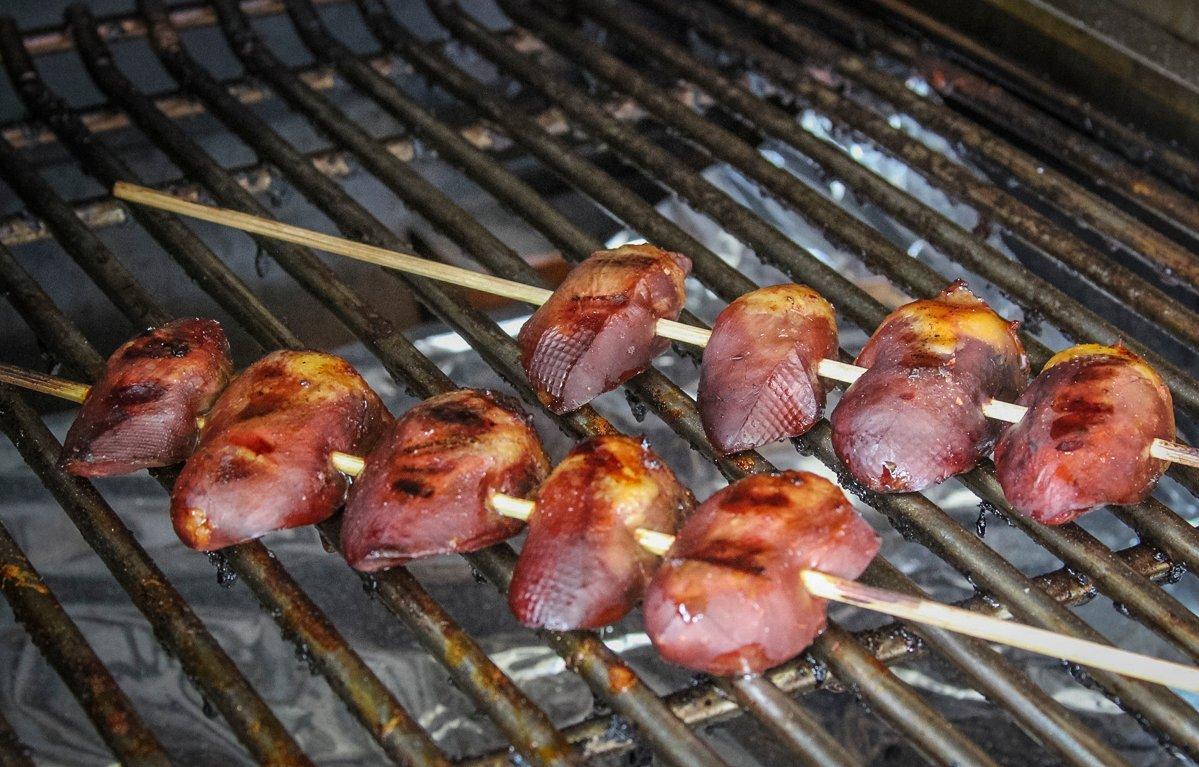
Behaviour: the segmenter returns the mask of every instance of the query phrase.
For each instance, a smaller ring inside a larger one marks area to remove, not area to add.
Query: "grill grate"
[[[798,3],[916,69],[951,77],[943,105],[917,96],[899,79],[825,36],[818,19],[799,21],[755,0],[722,0],[722,5],[579,0],[561,17],[516,0],[501,5],[546,51],[557,53],[648,112],[674,141],[612,115],[604,103],[445,0],[431,0],[431,8],[449,32],[543,99],[619,161],[638,167],[792,278],[818,288],[853,323],[869,331],[887,312],[881,303],[703,178],[696,167],[723,159],[898,286],[919,296],[939,291],[946,278],[761,155],[751,143],[764,136],[785,141],[906,227],[1074,339],[1108,342],[1128,335],[1084,305],[1090,280],[1150,330],[1134,347],[1151,359],[1171,384],[1183,420],[1199,414],[1199,385],[1176,351],[1199,340],[1192,290],[1199,287],[1199,262],[1186,245],[1196,229],[1192,205],[1166,181],[1199,177],[1190,161],[1173,152],[1128,176],[1128,161],[891,31],[844,9]],[[536,270],[403,160],[398,141],[375,140],[324,94],[336,75],[346,80],[576,262],[601,244],[450,123],[435,117],[384,74],[393,55],[456,97],[474,121],[481,118],[601,207],[654,242],[690,254],[696,279],[727,301],[757,286],[656,210],[636,191],[577,150],[578,138],[551,131],[399,24],[381,0],[357,0],[364,19],[386,55],[353,53],[330,36],[309,0],[223,0],[168,9],[156,0],[142,0],[139,15],[101,21],[73,8],[66,28],[23,35],[11,21],[0,21],[0,54],[23,102],[45,132],[8,130],[0,144],[0,176],[131,322],[146,326],[170,316],[11,145],[58,141],[101,183],[142,180],[92,133],[124,125],[137,127],[184,173],[192,191],[229,207],[264,216],[252,179],[277,173],[351,238],[436,257],[430,245],[396,235],[338,184],[337,158],[351,158],[474,260],[502,277],[544,285]],[[564,765],[646,743],[664,760],[681,765],[724,763],[691,728],[747,709],[797,757],[816,764],[852,764],[854,758],[789,694],[815,688],[827,669],[931,760],[947,764],[991,764],[987,754],[884,665],[926,648],[943,658],[1046,748],[1071,764],[1122,764],[1115,751],[1019,669],[982,643],[932,629],[888,625],[855,635],[835,625],[802,657],[763,677],[704,682],[661,698],[593,633],[545,634],[544,638],[612,711],[559,731],[406,570],[374,575],[369,584],[527,761]],[[1103,637],[1067,608],[1101,592],[1190,657],[1199,659],[1199,620],[1157,584],[1199,564],[1199,533],[1164,504],[1152,500],[1116,513],[1144,542],[1116,553],[1078,526],[1042,528],[1011,513],[988,466],[962,477],[963,483],[1068,567],[1031,579],[922,495],[861,497],[984,592],[964,605],[1101,642]],[[92,486],[56,469],[57,443],[21,395],[0,386],[0,424],[250,753],[263,763],[306,764],[297,744]],[[318,671],[390,758],[398,763],[437,764],[448,760],[264,545],[251,542],[222,554],[284,631],[310,650]],[[1005,255],[798,126],[792,116],[639,22],[651,10],[699,33],[836,120],[893,153],[949,195],[978,207],[1025,245],[1064,265],[1072,277],[1061,287]],[[364,343],[394,377],[424,398],[454,383],[308,249],[263,238],[258,245]],[[264,349],[301,343],[193,232],[170,215],[139,208],[129,213]],[[0,283],[44,346],[69,369],[91,379],[102,359],[2,245]],[[418,278],[393,276],[463,337],[533,405],[511,337],[452,290]],[[651,369],[626,387],[730,480],[775,468],[758,453],[717,459],[702,433],[694,400],[662,373]],[[1167,690],[1097,672],[1092,680],[1149,730],[1192,758],[1199,758],[1199,723],[1192,707]],[[40,79],[32,55],[75,49],[109,104],[86,123]],[[108,698],[79,696],[115,753],[162,757],[103,668]],[[958,143],[1003,190],[893,128],[887,120],[846,95],[846,84],[876,95]],[[248,73],[265,85],[221,83],[185,48],[176,28],[218,24]],[[107,44],[144,35],[183,92],[168,97],[143,92],[114,62]],[[262,166],[225,169],[188,136],[176,120],[204,110],[255,151]],[[298,72],[282,63],[249,25],[248,17],[285,12],[321,65]],[[305,155],[247,106],[273,95],[333,140],[334,149]],[[71,681],[86,671],[66,660],[91,653],[82,637],[67,627],[41,647]],[[506,543],[466,559],[503,593],[516,557]],[[654,81],[662,70],[703,90],[716,104],[709,116],[693,111]],[[1031,150],[1062,155],[1078,182],[983,127],[1001,121],[1013,134],[1042,136]],[[616,432],[613,425],[590,407],[554,420],[572,438]],[[892,564],[879,557],[863,580],[914,594],[924,593]],[[838,471],[826,421],[800,440],[802,448]],[[601,46],[578,32],[583,17],[626,45]],[[0,554],[36,576],[0,527]],[[1199,474],[1175,469],[1170,475],[1196,494]],[[71,626],[46,592],[45,620]],[[1030,358],[1042,363],[1050,351],[1026,332]],[[120,734],[100,705],[128,709]],[[319,526],[324,539],[337,547],[337,521]],[[479,755],[471,763],[504,764],[510,754]],[[1016,95],[1052,87],[1026,77]],[[1144,269],[1117,265],[1123,254],[1136,254]],[[1135,216],[1085,186],[1106,189]],[[835,83],[808,61],[829,65]]]

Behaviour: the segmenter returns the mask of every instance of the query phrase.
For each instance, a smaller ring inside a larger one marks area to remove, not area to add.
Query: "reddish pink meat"
[[[684,303],[684,279],[691,268],[687,257],[647,245],[629,245],[613,250],[596,252],[572,270],[547,303],[541,306],[523,326],[518,337],[524,369],[542,401],[556,413],[571,412],[649,367],[652,357],[664,350],[668,342],[655,336],[655,325],[660,318],[676,319]]]
[[[868,488],[880,492],[915,492],[974,467],[991,449],[1000,427],[983,414],[983,405],[991,399],[1012,400],[1025,388],[1028,375],[1027,360],[1016,332],[1017,324],[1005,321],[958,280],[933,299],[912,302],[890,313],[859,355],[856,364],[869,368],[843,395],[831,418],[834,449],[855,478]]]
[[[194,318],[177,320],[141,334],[122,345],[109,358],[98,382],[92,387],[66,437],[60,463],[71,474],[94,477],[126,474],[145,468],[167,466],[183,462],[194,447],[198,431],[197,417],[208,409],[229,380],[232,368],[227,340],[218,322],[207,319]]]
[[[802,585],[800,571],[811,569],[846,578],[857,578],[878,552],[879,538],[834,484],[808,472],[785,472],[772,475],[757,475],[735,482],[700,505],[682,529],[647,591],[643,608],[647,633],[662,657],[676,664],[716,675],[759,673],[797,655],[812,643],[826,626],[826,601],[810,595]]]
[[[820,295],[806,286],[790,284],[764,288],[739,297],[721,312],[713,326],[712,335],[704,351],[698,401],[705,432],[715,447],[724,454],[748,450],[777,440],[803,434],[819,419],[825,402],[825,386],[816,373],[819,360],[836,355],[837,331],[834,308]]]
[[[328,518],[343,500],[347,480],[329,464],[332,451],[363,455],[391,424],[391,416],[361,376],[344,359],[317,352],[277,351],[251,365],[229,385],[207,417],[198,448],[186,464],[172,491],[171,513],[176,532],[188,547],[207,551],[257,538],[269,532],[316,523]]]
[[[1021,421],[1008,427],[994,449],[997,474],[1007,499],[1016,510],[1046,524],[1064,524],[1101,505],[1138,503],[1146,498],[1168,464],[1149,455],[1153,439],[1174,440],[1175,432],[1171,393],[1154,369],[1122,346],[1081,345],[1064,351],[1053,357],[1018,402],[1030,409]]]
[[[526,414],[514,400],[486,391],[462,389],[428,399],[403,416],[366,459],[365,469],[350,491],[342,526],[343,551],[350,565],[361,571],[379,571],[417,558],[436,554],[475,551],[513,536],[523,528],[522,522],[498,515],[486,505],[492,492],[527,498],[549,473],[549,462]]]
[[[537,506],[529,522],[529,534],[516,565],[509,592],[509,606],[524,625],[560,630],[601,627],[620,619],[638,602],[658,560],[642,548],[633,536],[634,529],[645,528],[672,533],[693,502],[690,495],[677,481],[673,474],[644,443],[624,436],[592,438],[580,444],[555,468],[537,495]]]

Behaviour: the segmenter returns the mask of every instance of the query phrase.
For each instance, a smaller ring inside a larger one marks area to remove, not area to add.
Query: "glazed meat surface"
[[[90,390],[64,442],[60,463],[71,474],[94,477],[126,474],[145,468],[167,466],[183,462],[195,446],[198,430],[197,421],[227,384],[232,372],[228,342],[219,323],[209,319],[192,318],[177,320],[143,333],[125,343],[110,356],[99,380]]]
[[[678,483],[673,474],[644,443],[626,436],[598,437],[582,442],[555,468],[538,493],[537,506],[529,522],[529,533],[516,566],[509,592],[509,605],[518,619],[527,626],[564,630],[601,627],[620,619],[638,602],[658,560],[638,544],[632,531],[642,527],[672,534],[693,502],[689,492]]]
[[[972,468],[991,449],[1000,426],[983,415],[983,405],[992,399],[1011,401],[1023,390],[1028,378],[1028,363],[1016,332],[1017,324],[1006,321],[970,292],[964,283],[958,280],[932,300],[919,300],[900,307],[886,318],[857,358],[857,364],[869,369],[846,390],[831,418],[834,449],[856,479],[870,489],[881,492],[915,492]]]
[[[810,645],[826,626],[826,601],[810,595],[802,585],[801,570],[810,569],[846,578],[857,578],[880,548],[878,536],[853,508],[838,487],[817,475],[791,471],[772,475],[757,475],[738,481],[701,504],[682,529],[648,589],[643,608],[647,633],[663,658],[683,666],[716,675],[759,673],[793,657]]]
[[[546,477],[550,464],[526,414],[514,400],[491,392],[465,389],[436,396],[416,406],[400,419],[366,459],[364,471],[351,489],[343,518],[342,539],[345,556],[351,565],[360,571],[377,571],[428,555],[478,550],[517,534],[524,527],[519,521],[499,515],[486,505],[493,492],[527,498]]]
[[[172,493],[172,522],[181,540],[193,549],[212,550],[259,537],[272,531],[316,523],[329,517],[343,500],[347,480],[329,464],[331,451],[363,455],[392,422],[380,399],[348,362],[329,354],[307,351],[276,351],[264,357],[232,381],[207,417],[198,447],[178,478]]]
[[[837,348],[837,329],[834,308],[817,292],[805,286],[788,284],[763,288],[737,298],[720,313],[712,327],[712,335],[704,351],[698,395],[698,403],[706,435],[721,453],[727,454],[751,449],[777,440],[805,433],[820,417],[825,401],[825,388],[817,373],[818,360],[835,355]]]
[[[1030,409],[1021,421],[1008,427],[995,447],[995,464],[1006,498],[1016,510],[1046,524],[1063,524],[1103,504],[1133,504],[1145,499],[1166,468],[1166,462],[1150,456],[1153,439],[1174,440],[1175,430],[1171,393],[1154,369],[1122,346],[1081,345],[1054,355],[1018,402]]]
[[[653,357],[665,349],[668,341],[655,337],[655,324],[662,318],[676,319],[684,303],[684,280],[691,268],[687,257],[648,245],[627,245],[614,250],[596,252],[572,270],[547,303],[538,308],[518,334],[522,364],[541,400],[556,413],[571,412],[647,368]]]

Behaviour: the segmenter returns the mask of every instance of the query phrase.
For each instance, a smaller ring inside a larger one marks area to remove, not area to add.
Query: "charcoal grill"
[[[748,276],[653,205],[666,193],[682,201],[788,278],[813,286],[837,306],[845,323],[870,331],[888,311],[884,303],[711,180],[704,169],[724,164],[908,296],[930,296],[960,272],[990,284],[1026,313],[1024,340],[1034,367],[1045,363],[1049,338],[1125,343],[1150,360],[1170,383],[1184,434],[1199,414],[1198,206],[1199,166],[1184,150],[1131,128],[897,0],[880,0],[868,8],[812,2],[575,0],[553,6],[503,0],[504,25],[491,28],[453,0],[391,6],[380,0],[228,0],[173,6],[142,0],[136,14],[99,18],[75,6],[61,28],[28,30],[0,18],[0,58],[29,119],[2,130],[0,175],[24,208],[0,224],[0,281],[13,308],[64,372],[86,380],[97,374],[103,357],[18,260],[22,245],[54,239],[134,328],[173,316],[98,234],[129,219],[242,329],[238,340],[262,350],[304,343],[189,225],[165,213],[121,206],[106,196],[65,200],[25,155],[55,144],[101,185],[146,179],[104,134],[135,130],[179,171],[162,187],[258,215],[272,215],[259,198],[284,186],[295,190],[342,234],[377,245],[442,258],[446,250],[414,234],[400,235],[340,183],[357,166],[480,267],[510,279],[548,286],[546,277],[410,162],[424,151],[455,168],[573,263],[604,244],[587,222],[604,221],[691,256],[696,280],[724,302],[757,287]],[[1128,763],[1106,738],[1040,686],[1016,660],[978,642],[934,629],[891,623],[853,632],[834,622],[807,654],[761,677],[699,681],[663,695],[594,632],[545,633],[540,637],[588,684],[598,705],[582,722],[553,722],[407,569],[365,578],[369,590],[404,624],[511,745],[493,752],[447,755],[263,542],[223,551],[219,564],[237,575],[390,760],[403,764],[570,764],[634,753],[677,765],[724,765],[703,727],[741,714],[754,718],[795,761],[854,765],[860,757],[832,734],[802,694],[830,687],[855,696],[924,758],[940,764],[993,764],[992,756],[889,666],[929,652],[988,700],[1056,761],[1081,765]],[[858,489],[836,464],[827,421],[796,442],[906,536],[977,588],[965,607],[1097,641],[1108,640],[1070,608],[1102,595],[1184,657],[1199,659],[1199,619],[1165,587],[1199,565],[1199,534],[1182,514],[1199,492],[1199,473],[1174,467],[1177,509],[1155,499],[1111,511],[1137,543],[1115,550],[1079,524],[1042,528],[1010,512],[988,464],[960,478],[961,483],[1064,566],[1033,577],[924,495],[877,496]],[[0,385],[0,426],[154,629],[155,635],[256,763],[308,764],[300,744],[94,486],[55,467],[59,445],[27,394]],[[3,589],[11,607],[118,759],[131,764],[168,764],[178,746],[156,736],[7,530],[0,526]],[[369,297],[305,247],[263,239],[256,246],[324,307],[415,397],[430,396],[456,386]],[[1173,692],[1111,674],[1070,669],[1080,684],[1102,691],[1160,743],[1146,759],[1199,760],[1199,712]],[[410,293],[472,346],[502,380],[536,408],[510,335],[457,291],[421,278],[375,276],[397,295]],[[726,479],[775,469],[758,452],[718,458],[703,435],[693,398],[665,373],[653,368],[625,385],[629,398],[651,411]],[[979,214],[973,229],[888,180],[833,137],[854,137],[901,161],[928,184]],[[43,79],[45,59],[76,55],[105,104],[84,109],[70,105]],[[178,89],[152,93],[113,54],[116,45],[151,48]],[[239,139],[258,159],[242,166],[220,162],[188,126],[197,114]],[[378,137],[350,116],[330,91],[350,87],[403,127],[396,136]],[[320,151],[303,152],[254,107],[266,101],[299,117],[328,140]],[[219,78],[188,31],[219,29],[244,72],[233,81]],[[465,557],[502,595],[510,579],[516,551],[505,544]],[[313,57],[296,68],[260,35],[261,19],[287,24]],[[617,430],[591,406],[553,421],[572,440]],[[371,31],[377,49],[350,48],[325,26],[330,9]],[[925,591],[882,556],[863,577],[869,583],[915,594]],[[30,764],[19,729],[0,717],[0,764]],[[919,237],[940,256],[921,260],[897,244],[879,219]],[[783,167],[765,145],[797,152],[814,172],[805,179]],[[880,216],[871,220],[836,203],[836,184]],[[417,34],[407,22],[429,11],[442,27],[438,38]],[[545,189],[578,192],[586,213],[554,205]],[[416,95],[394,75],[410,69],[438,92]],[[828,121],[824,136],[796,117],[805,108]],[[948,140],[948,151],[913,133],[911,123]],[[328,548],[339,544],[335,519],[319,527]],[[173,471],[155,473],[168,488]]]

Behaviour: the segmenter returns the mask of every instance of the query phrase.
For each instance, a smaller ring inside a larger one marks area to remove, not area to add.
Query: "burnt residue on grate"
[[[986,79],[996,61],[931,50],[851,9],[800,0],[794,14],[751,0],[687,4],[586,0],[557,5],[507,0],[500,7],[521,29],[499,34],[453,1],[432,0],[416,34],[382,0],[215,3],[173,7],[143,0],[136,14],[101,20],[76,7],[64,27],[21,34],[12,23],[0,23],[4,64],[39,133],[17,148],[0,142],[0,175],[36,218],[29,230],[51,235],[130,323],[143,326],[171,316],[87,224],[106,225],[108,214],[81,219],[21,153],[57,139],[84,171],[105,185],[140,176],[94,132],[135,130],[182,175],[188,191],[245,212],[272,215],[252,192],[293,190],[342,233],[375,244],[441,258],[444,237],[463,256],[504,277],[537,284],[542,279],[482,214],[457,199],[465,184],[435,183],[423,158],[444,161],[505,210],[504,217],[576,262],[610,238],[640,235],[693,257],[695,279],[711,293],[692,297],[685,319],[693,324],[764,280],[795,279],[820,289],[850,322],[868,333],[902,295],[930,295],[959,273],[975,274],[1030,319],[1024,338],[1036,363],[1064,340],[1125,341],[1151,359],[1172,385],[1183,425],[1199,412],[1195,366],[1178,352],[1196,341],[1195,215],[1185,202],[1193,164],[1169,149],[1153,154],[1100,144],[1108,135],[1152,148],[1152,141],[1127,130],[1094,131],[1049,85],[1006,72],[1011,92]],[[1073,764],[1123,764],[1124,756],[1103,731],[1040,686],[1020,665],[973,639],[894,623],[852,634],[835,623],[807,654],[760,678],[696,682],[661,698],[653,690],[679,674],[636,654],[633,666],[593,633],[545,634],[542,639],[598,701],[591,716],[561,728],[410,571],[399,569],[371,578],[368,593],[388,608],[513,749],[471,757],[470,762],[561,764],[648,748],[675,765],[724,763],[696,727],[748,711],[780,750],[809,764],[853,764],[871,744],[844,742],[790,694],[815,689],[853,691],[869,721],[886,722],[910,749],[941,763],[991,763],[992,745],[916,694],[916,677],[883,666],[927,653],[965,690],[986,699],[1056,759]],[[667,357],[625,387],[638,417],[601,415],[610,402],[552,419],[567,441],[626,428],[653,430],[675,443],[698,483],[772,470],[782,460],[821,463],[911,542],[873,563],[863,580],[914,594],[926,593],[900,567],[922,559],[935,572],[960,574],[979,591],[963,605],[1098,641],[1104,637],[1068,607],[1102,596],[1186,654],[1199,657],[1199,620],[1162,586],[1199,564],[1199,534],[1159,499],[1108,514],[1103,537],[1076,526],[1045,529],[1013,517],[987,467],[963,477],[960,485],[1017,526],[975,536],[972,519],[922,496],[877,496],[857,489],[834,458],[825,421],[798,442],[802,451],[719,458],[703,435],[692,396],[694,369]],[[56,442],[23,397],[4,391],[4,427],[247,750],[264,763],[303,763],[301,745],[172,591],[155,604],[138,578],[162,578],[98,493],[52,467]],[[410,715],[385,677],[373,671],[270,550],[255,542],[227,551],[222,558],[387,756],[397,763],[445,764],[432,719]],[[274,261],[413,397],[470,384],[456,364],[448,375],[409,340],[370,296],[304,247],[260,239],[258,262]],[[133,208],[131,217],[262,350],[302,343],[288,323],[189,226],[168,215]],[[484,360],[470,378],[501,379],[537,408],[508,334],[454,291],[419,278],[372,278],[416,297]],[[0,272],[9,301],[52,358],[80,376],[93,375],[100,357],[15,258],[3,251]],[[1170,748],[1199,757],[1199,726],[1189,705],[1168,691],[1108,674],[1078,675]],[[31,55],[73,51],[107,101],[86,123],[40,79]],[[952,202],[977,212],[974,226],[844,148],[850,136],[891,157]],[[180,91],[149,93],[107,46],[145,39]],[[360,166],[389,207],[396,201],[438,239],[396,235],[384,218],[349,192]],[[198,113],[253,152],[257,164],[227,168],[186,125]],[[187,29],[221,37],[245,71],[232,88],[212,71],[211,48],[184,46]],[[506,591],[516,552],[506,544],[466,557],[476,573]],[[129,715],[123,732],[79,693],[97,728],[119,756],[131,732],[153,756],[153,737]],[[994,541],[998,535],[1068,567],[1030,579]],[[301,146],[255,106],[326,138],[322,147]],[[399,126],[385,138],[355,118],[364,103]],[[529,180],[533,167],[572,195],[566,205]],[[805,108],[832,122],[823,134],[795,115]],[[912,123],[949,146],[944,153],[910,135]],[[53,662],[87,647],[42,643]],[[316,59],[295,68],[289,33]],[[319,526],[326,547],[337,550],[337,520]],[[802,157],[811,174],[798,174],[774,148]],[[435,15],[452,44],[425,40]],[[1174,471],[1185,490],[1199,492],[1199,474]],[[1145,541],[1115,551],[1113,529]],[[143,576],[117,570],[122,551]]]

